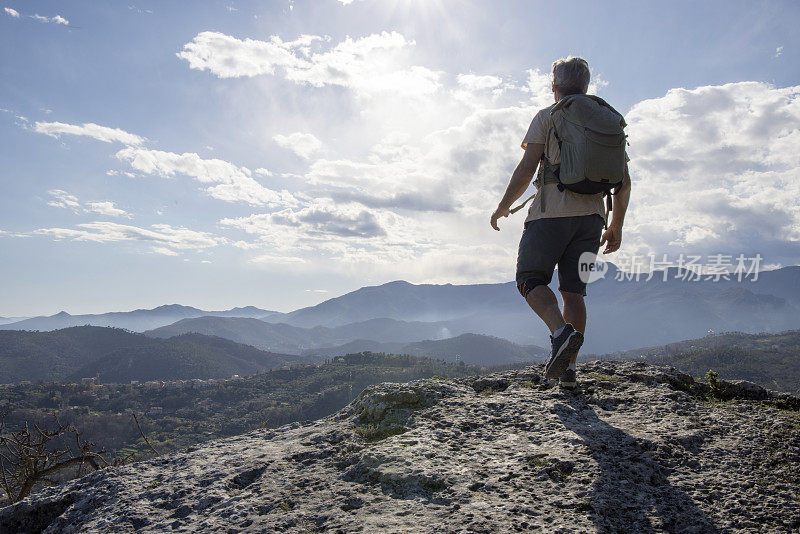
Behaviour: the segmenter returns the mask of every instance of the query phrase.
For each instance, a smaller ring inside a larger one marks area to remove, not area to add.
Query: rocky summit
[[[579,366],[580,390],[570,393],[541,380],[541,366],[467,379],[387,383],[367,388],[356,400],[330,418],[209,442],[181,452],[121,468],[110,468],[43,491],[0,511],[0,532],[91,533],[144,532],[521,532],[798,532],[800,522],[800,399],[744,382],[701,382],[672,368],[652,367],[643,363],[597,361]]]

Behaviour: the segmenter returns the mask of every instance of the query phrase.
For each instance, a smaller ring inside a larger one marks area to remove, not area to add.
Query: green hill
[[[672,366],[695,376],[703,376],[709,370],[715,371],[721,379],[739,379],[754,382],[770,389],[796,394],[800,393],[800,331],[794,330],[776,334],[748,334],[735,332],[709,336],[702,338],[674,343],[663,346],[640,349],[607,355],[613,358],[626,359],[643,358],[652,364]]]
[[[264,351],[224,339],[197,334],[189,334],[166,339],[157,339],[116,328],[82,326],[47,332],[15,331],[0,331],[0,383],[11,383],[25,380],[62,381],[96,376],[100,382],[126,382],[136,380],[207,378],[224,378],[235,374],[248,375],[298,361],[298,357]]]

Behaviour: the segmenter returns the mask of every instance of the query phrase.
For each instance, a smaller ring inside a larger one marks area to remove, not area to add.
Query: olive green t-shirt
[[[597,214],[605,218],[604,193],[590,195],[577,193],[567,190],[559,191],[557,183],[549,183],[538,189],[529,208],[525,222],[541,218],[576,216]],[[521,145],[524,150],[528,143],[545,144],[546,156],[552,164],[560,164],[560,150],[554,132],[554,121],[560,120],[560,114],[551,117],[550,111],[553,105],[541,110],[535,115],[523,140]],[[545,211],[542,213],[542,193],[545,197]]]

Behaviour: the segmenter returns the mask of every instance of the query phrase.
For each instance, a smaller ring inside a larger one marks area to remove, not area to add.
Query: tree
[[[10,410],[6,409],[0,415],[0,483],[8,505],[23,499],[38,485],[56,485],[54,475],[68,468],[77,467],[80,471],[87,466],[96,470],[110,465],[102,456],[103,451],[95,451],[96,443],[81,440],[79,431],[71,424],[62,424],[55,418],[55,427],[51,429],[43,429],[36,425],[31,429],[27,422],[22,428],[14,431],[6,429],[4,420]]]

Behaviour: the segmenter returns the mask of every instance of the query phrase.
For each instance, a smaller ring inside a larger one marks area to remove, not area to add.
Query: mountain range
[[[347,346],[305,351],[302,355],[268,351],[220,337],[194,333],[180,333],[167,337],[153,337],[116,328],[83,326],[47,332],[0,330],[0,384],[24,381],[59,381],[74,382],[86,377],[94,377],[101,383],[127,383],[133,380],[145,381],[152,380],[228,378],[235,374],[245,376],[295,363],[318,363],[335,356],[367,351],[398,353],[481,366],[504,365],[543,360],[545,350],[538,347],[522,347],[496,337],[467,334],[454,338],[410,344],[369,342],[369,346]]]
[[[176,305],[164,306],[150,310],[72,316],[64,312],[48,317],[38,317],[1,325],[0,329],[27,329],[48,330],[81,324],[121,327],[161,338],[193,332],[222,337],[268,350],[297,354],[311,350],[346,346],[350,343],[369,344],[400,343],[405,344],[429,340],[440,340],[468,333],[499,337],[520,345],[549,346],[548,332],[519,295],[513,282],[493,284],[455,285],[412,284],[401,280],[380,285],[365,287],[315,305],[284,313],[250,307],[214,312]],[[584,351],[602,353],[663,344],[705,336],[710,332],[740,331],[752,333],[781,331],[800,327],[800,266],[784,267],[741,279],[684,281],[686,271],[675,269],[655,272],[650,280],[631,280],[609,263],[605,278],[589,284],[587,302],[589,314]]]
[[[5,322],[0,320],[0,329],[27,330],[37,330],[44,331],[60,329],[76,326],[102,326],[120,328],[139,332],[174,323],[182,319],[203,316],[226,317],[268,317],[275,312],[257,308],[253,306],[239,307],[222,311],[209,311],[177,304],[159,306],[152,309],[140,309],[124,312],[110,312],[99,314],[91,314],[71,315],[65,311],[49,316],[40,316]]]

